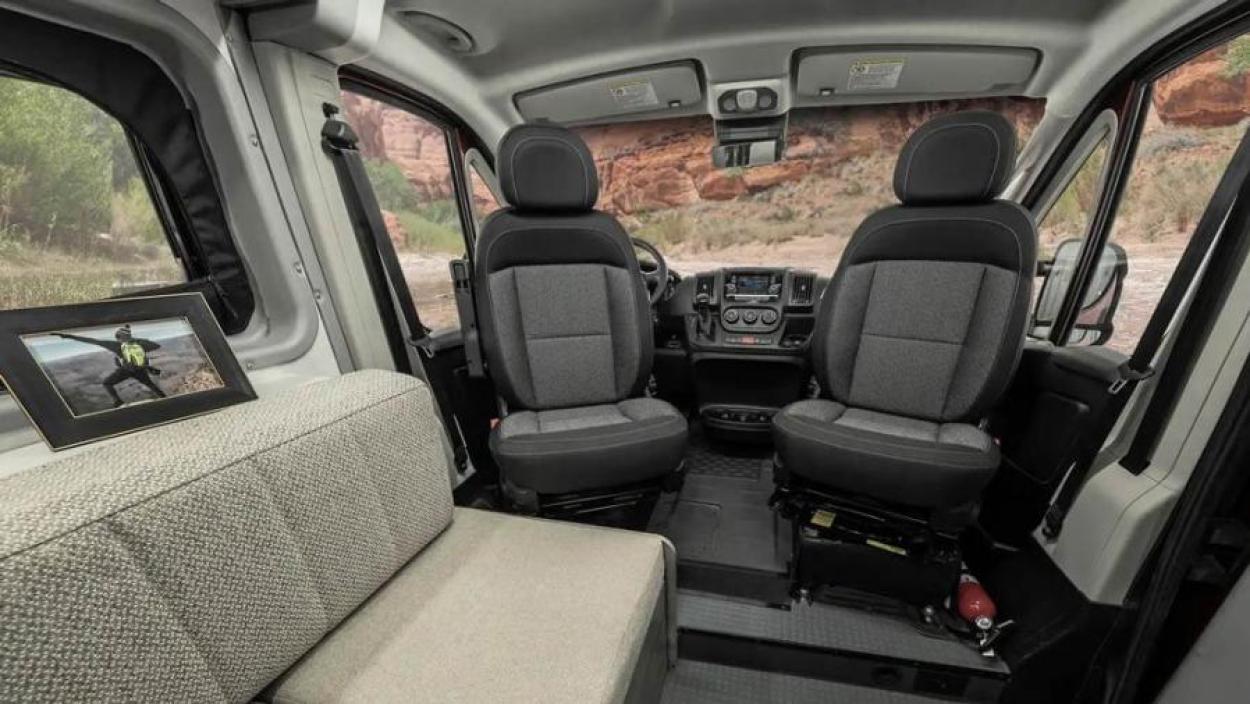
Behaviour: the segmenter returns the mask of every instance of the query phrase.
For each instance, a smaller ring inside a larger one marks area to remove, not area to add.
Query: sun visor
[[[857,48],[805,49],[799,53],[796,63],[796,101],[806,105],[877,102],[955,97],[969,97],[1023,94],[1040,61],[1040,53],[1034,49],[982,47],[855,47]]]
[[[515,105],[526,121],[548,120],[563,124],[606,120],[626,116],[636,119],[640,117],[685,115],[703,109],[703,88],[694,62],[679,62],[608,74],[528,91],[515,95]]]

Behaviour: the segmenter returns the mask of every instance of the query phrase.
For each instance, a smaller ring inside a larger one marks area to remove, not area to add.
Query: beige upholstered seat
[[[426,386],[391,372],[360,372],[145,433],[0,480],[0,701],[113,701],[244,702],[273,695],[284,701],[532,701],[539,686],[546,701],[624,701],[664,674],[665,657],[643,656],[645,642],[662,651],[668,646],[666,543],[657,537],[452,509],[447,464]]]
[[[644,649],[649,624],[667,621],[654,612],[670,603],[664,591],[665,557],[661,542],[643,534],[458,508],[451,526],[290,672],[272,696],[275,702],[522,702],[569,703],[622,701],[641,653],[664,649],[665,632],[654,630]]]

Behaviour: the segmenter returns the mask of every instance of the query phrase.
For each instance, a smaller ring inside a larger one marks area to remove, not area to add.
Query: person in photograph
[[[116,391],[116,386],[126,380],[133,380],[148,388],[158,398],[166,398],[166,394],[152,377],[161,375],[161,371],[151,365],[149,353],[162,346],[151,340],[133,337],[130,325],[126,324],[117,330],[112,341],[74,335],[67,333],[51,333],[61,338],[98,346],[108,350],[114,355],[115,369],[102,380],[102,384],[114,403],[114,407],[121,407],[125,403]]]

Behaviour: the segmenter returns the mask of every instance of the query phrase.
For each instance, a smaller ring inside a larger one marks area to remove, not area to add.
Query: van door
[[[1208,37],[1158,57],[1104,92],[1104,103],[1093,107],[1088,127],[1069,146],[1046,181],[1036,185],[1026,201],[1038,218],[1043,262],[1030,343],[997,425],[1006,460],[987,495],[984,522],[997,538],[1011,542],[1023,541],[1041,521],[1058,489],[1071,477],[1062,494],[1074,495],[1086,477],[1069,472],[1082,456],[1095,472],[1131,454],[1131,471],[1140,472],[1147,465],[1151,439],[1136,432],[1146,412],[1158,380],[1135,384],[1167,360],[1183,368],[1185,354],[1198,346],[1202,335],[1177,335],[1174,323],[1183,317],[1185,294],[1199,279],[1240,183],[1241,171],[1229,172],[1245,133],[1240,114],[1216,115],[1209,111],[1231,95],[1246,99],[1244,76],[1250,69],[1241,58],[1250,44],[1245,28],[1218,38]],[[1204,84],[1185,84],[1189,102],[1177,101],[1177,85],[1200,69],[1216,77]],[[1056,522],[1047,517],[1046,533],[1057,533],[1063,524],[1061,509]],[[1196,99],[1208,112],[1191,109]]]

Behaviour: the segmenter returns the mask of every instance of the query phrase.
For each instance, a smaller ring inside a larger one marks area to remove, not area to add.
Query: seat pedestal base
[[[684,483],[686,471],[684,460],[676,470],[658,479],[617,487],[563,494],[541,494],[531,489],[520,487],[504,479],[500,484],[500,489],[509,511],[520,514],[548,518],[577,520],[582,517],[614,511],[654,501],[662,493],[679,493]]]
[[[815,501],[810,497],[783,496],[781,510],[793,517],[794,555],[791,571],[797,593],[812,593],[825,586],[840,587],[896,599],[917,606],[941,607],[955,593],[961,571],[962,557],[957,538],[933,530],[929,526],[840,504]]]

